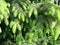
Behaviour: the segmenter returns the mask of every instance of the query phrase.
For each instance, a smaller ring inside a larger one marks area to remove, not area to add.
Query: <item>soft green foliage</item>
[[[8,10],[7,5],[9,8],[10,5],[11,4],[7,3],[3,0],[1,0],[0,3],[0,25],[2,20],[3,22],[3,18],[6,25],[8,25],[8,21],[9,15],[9,9]],[[3,3],[4,3],[4,4],[3,5]]]
[[[60,36],[60,6],[59,6],[55,4],[54,5],[54,0],[0,0],[0,41],[1,45],[58,45],[60,41],[60,40],[57,40],[60,38],[59,34]]]

